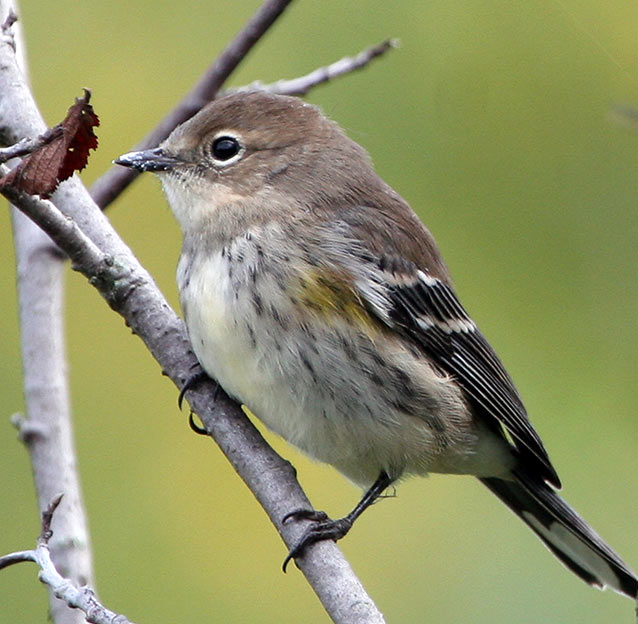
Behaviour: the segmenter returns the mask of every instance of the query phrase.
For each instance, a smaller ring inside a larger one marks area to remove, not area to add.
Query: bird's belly
[[[395,479],[406,473],[425,473],[429,471],[494,474],[495,468],[475,466],[479,441],[464,401],[455,384],[434,372],[423,358],[403,346],[382,327],[367,327],[335,313],[317,315],[307,309],[302,323],[299,319],[299,305],[281,286],[281,280],[264,278],[253,279],[249,268],[244,276],[220,253],[204,259],[180,286],[182,304],[194,350],[205,371],[219,382],[224,389],[258,416],[267,426],[312,457],[331,464],[356,483],[366,486],[374,481],[382,469]]]

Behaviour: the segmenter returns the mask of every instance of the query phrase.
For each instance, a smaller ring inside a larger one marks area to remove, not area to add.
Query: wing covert
[[[556,487],[560,487],[560,482],[541,440],[531,424],[514,384],[492,348],[471,319],[448,284],[402,259],[386,257],[376,263],[384,278],[367,284],[361,291],[373,310],[386,323],[417,344],[427,353],[441,370],[453,376],[459,383],[472,406],[494,426],[506,432],[521,458],[541,477]],[[382,310],[371,300],[370,289],[383,289],[387,306]]]

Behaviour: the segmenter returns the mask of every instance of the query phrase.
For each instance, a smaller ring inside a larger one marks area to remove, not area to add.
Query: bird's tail
[[[634,599],[638,597],[638,578],[622,560],[570,506],[549,486],[543,482],[539,482],[516,470],[514,474],[516,480],[504,480],[496,478],[484,478],[480,480],[530,527],[543,542],[560,560],[564,565],[586,582],[601,589],[607,586],[618,592]]]

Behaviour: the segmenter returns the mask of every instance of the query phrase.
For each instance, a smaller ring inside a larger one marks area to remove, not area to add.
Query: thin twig
[[[132,149],[134,151],[156,146],[164,140],[174,128],[194,115],[207,103],[213,99],[227,78],[293,0],[266,0],[241,30],[203,74],[191,91]],[[93,200],[104,210],[139,174],[136,170],[120,167],[112,167],[93,184],[90,190]]]
[[[33,550],[26,551],[20,551],[8,554],[0,557],[0,570],[1,570],[15,564],[20,563],[27,561],[36,561],[35,554]]]
[[[63,495],[57,495],[43,512],[42,517],[41,533],[34,550],[14,552],[0,558],[0,570],[15,564],[28,561],[36,563],[40,567],[39,580],[50,588],[54,595],[65,602],[70,607],[82,611],[85,615],[85,621],[94,624],[134,624],[124,616],[116,613],[106,608],[96,599],[94,591],[86,586],[78,587],[70,580],[61,576],[50,558],[49,541],[52,535],[51,522]]]
[[[237,91],[260,89],[276,94],[301,96],[306,94],[313,88],[341,76],[366,67],[371,61],[383,55],[388,51],[398,47],[399,43],[398,39],[388,39],[379,44],[370,47],[351,57],[345,57],[327,66],[321,67],[303,76],[287,80],[283,79],[270,84],[263,84],[259,81],[252,83],[246,87],[239,88]]]
[[[60,136],[64,132],[63,128],[58,126],[49,129],[42,134],[34,138],[25,138],[11,146],[0,149],[0,163],[4,163],[13,158],[24,156],[33,152]]]

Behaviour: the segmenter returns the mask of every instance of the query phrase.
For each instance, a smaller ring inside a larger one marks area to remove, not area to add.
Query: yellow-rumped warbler
[[[320,539],[343,537],[357,517],[391,484],[406,475],[433,472],[475,475],[525,522],[567,567],[588,583],[637,597],[638,579],[614,551],[554,492],[561,483],[506,370],[458,300],[434,240],[407,203],[374,172],[366,152],[315,107],[294,98],[255,92],[222,96],[174,131],[159,148],[122,155],[117,163],[158,174],[184,237],[177,278],[184,317],[195,352],[204,370],[272,429],[312,457],[332,465],[368,491],[348,517],[333,521],[321,514],[300,510],[289,515],[317,520],[288,557],[300,556],[307,545]]]

